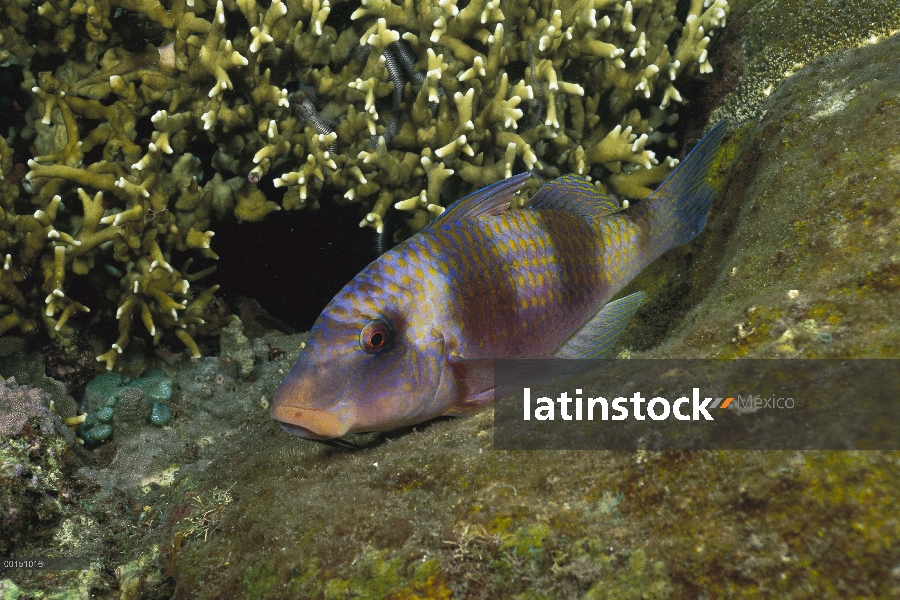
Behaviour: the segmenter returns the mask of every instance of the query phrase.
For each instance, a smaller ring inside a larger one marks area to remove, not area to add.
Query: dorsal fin
[[[552,356],[558,358],[581,359],[593,359],[608,358],[611,354],[613,346],[645,298],[644,292],[637,292],[607,304],[591,318],[562,345]]]
[[[534,210],[550,209],[573,213],[590,218],[594,218],[618,212],[623,209],[615,199],[601,193],[594,185],[582,177],[576,175],[568,174],[547,183],[531,198],[526,206]]]
[[[521,187],[530,175],[528,171],[495,183],[479,190],[451,204],[431,225],[442,225],[467,220],[475,219],[482,216],[494,216],[503,212],[508,208],[511,198]]]

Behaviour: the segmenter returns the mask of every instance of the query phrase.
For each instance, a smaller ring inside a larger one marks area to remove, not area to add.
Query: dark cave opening
[[[361,229],[358,224],[362,217],[359,205],[341,206],[329,198],[322,200],[320,209],[311,211],[279,211],[268,215],[264,221],[255,223],[239,223],[232,221],[215,224],[212,248],[219,256],[217,271],[203,281],[203,286],[217,284],[221,286],[217,294],[237,313],[243,297],[256,300],[271,317],[298,331],[307,331],[333,296],[361,270],[377,256],[374,246],[374,232],[368,228]]]

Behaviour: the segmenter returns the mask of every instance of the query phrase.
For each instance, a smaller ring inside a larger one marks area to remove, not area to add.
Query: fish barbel
[[[505,357],[601,358],[610,355],[613,345],[644,299],[642,291],[610,303],[610,299],[651,262],[670,249],[693,239],[703,228],[715,194],[705,179],[727,126],[724,121],[712,129],[650,197],[627,208],[581,177],[567,175],[543,185],[522,210],[507,210],[510,200],[530,174],[519,174],[485,188],[454,203],[428,227],[372,262],[337,294],[314,323],[304,350],[276,393],[271,414],[288,431],[310,439],[326,440],[355,432],[381,431],[416,424],[441,415],[470,413],[493,401],[493,358]]]

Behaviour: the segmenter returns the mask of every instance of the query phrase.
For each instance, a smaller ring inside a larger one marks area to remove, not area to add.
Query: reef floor
[[[16,535],[15,555],[88,556],[89,571],[6,571],[0,574],[0,597],[6,598],[756,598],[900,598],[900,452],[848,451],[538,452],[493,450],[492,409],[470,418],[445,419],[407,430],[356,438],[366,449],[345,453],[285,434],[267,413],[275,389],[298,355],[303,337],[270,332],[242,339],[234,331],[222,356],[155,364],[173,381],[172,420],[160,428],[124,412],[110,439],[93,450],[71,449],[64,459],[45,450],[59,444],[33,431],[11,438],[0,476],[23,493],[15,499],[35,515],[18,530],[8,509],[4,526]],[[704,235],[653,265],[631,285],[650,297],[623,342],[631,357],[802,358],[895,358],[900,342],[900,109],[900,73],[891,57],[900,53],[900,35],[883,42],[815,61],[784,81],[771,96],[759,121],[736,128],[723,147],[720,192]],[[34,460],[33,474],[44,468],[55,486],[31,493],[12,460]]]

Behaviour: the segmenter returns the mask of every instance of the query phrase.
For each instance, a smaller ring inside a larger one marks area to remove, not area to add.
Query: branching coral
[[[42,322],[51,334],[68,328],[83,314],[115,316],[120,336],[100,358],[111,369],[139,326],[155,341],[172,332],[197,356],[195,336],[216,331],[221,322],[203,310],[214,292],[192,287],[209,269],[191,275],[172,266],[173,252],[190,252],[211,259],[212,219],[233,216],[244,221],[260,220],[274,210],[316,207],[321,189],[335,190],[344,202],[359,202],[367,211],[361,223],[381,231],[387,210],[404,211],[411,232],[427,225],[464,186],[482,187],[525,167],[546,179],[568,172],[580,173],[628,197],[641,197],[675,165],[671,158],[660,163],[653,150],[677,145],[666,127],[676,119],[680,77],[708,72],[707,48],[713,31],[725,25],[727,0],[691,0],[684,22],[675,17],[676,0],[472,0],[460,8],[454,0],[360,0],[172,0],[48,0],[34,8],[4,0],[0,21],[0,60],[21,64],[34,101],[27,114],[33,125],[14,135],[35,140],[26,180],[19,187],[2,177],[13,168],[5,141],[0,146],[0,246],[5,261],[0,276],[0,332],[16,327],[26,332]],[[88,306],[69,291],[74,278],[88,276],[105,281],[108,306]],[[33,72],[35,52],[55,57],[54,71]],[[132,38],[141,36],[154,44],[137,51]],[[52,33],[34,48],[24,40]],[[257,184],[280,188],[268,198]]]
[[[675,140],[658,128],[671,122],[673,102],[683,101],[674,84],[685,71],[694,75],[710,71],[706,48],[712,31],[725,25],[727,1],[693,0],[683,23],[675,17],[675,2],[622,2],[611,0],[588,0],[572,3],[525,3],[473,1],[460,11],[454,2],[395,4],[385,0],[364,0],[351,16],[364,51],[362,68],[341,54],[334,56],[343,69],[312,69],[307,79],[328,102],[321,110],[337,121],[337,173],[325,182],[345,189],[346,199],[375,201],[362,223],[379,228],[390,205],[380,190],[388,190],[396,208],[411,213],[413,230],[427,222],[447,200],[418,162],[440,160],[442,168],[476,188],[508,175],[517,161],[549,178],[568,171],[599,179],[623,195],[641,198],[648,186],[661,181],[675,162],[669,159],[662,168],[647,142],[675,147]],[[285,185],[309,185],[299,170],[280,177]],[[347,168],[358,168],[363,177],[340,177]],[[371,148],[361,148],[365,130],[372,138]],[[640,112],[636,100],[653,107]]]

